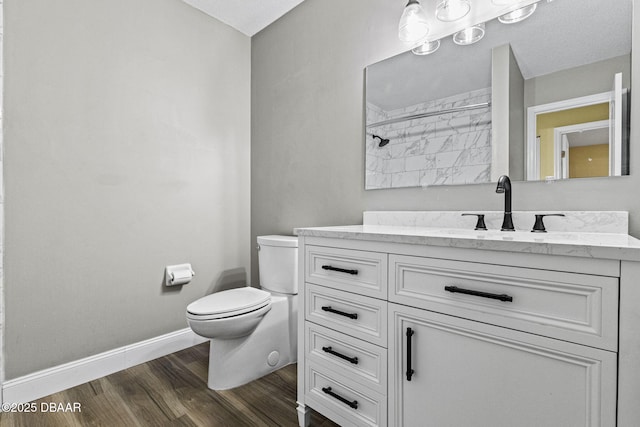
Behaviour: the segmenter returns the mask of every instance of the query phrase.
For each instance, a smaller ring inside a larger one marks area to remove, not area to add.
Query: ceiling
[[[186,3],[219,20],[238,30],[246,35],[251,37],[269,25],[288,12],[304,0],[182,0]]]

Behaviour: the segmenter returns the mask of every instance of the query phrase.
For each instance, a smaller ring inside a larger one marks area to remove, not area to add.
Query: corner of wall
[[[1,385],[4,380],[4,285],[4,193],[4,183],[3,152],[4,142],[3,137],[4,123],[3,116],[4,110],[3,105],[4,73],[3,60],[4,54],[3,50],[4,30],[4,8],[3,1],[0,0],[0,403],[3,403],[2,389]]]

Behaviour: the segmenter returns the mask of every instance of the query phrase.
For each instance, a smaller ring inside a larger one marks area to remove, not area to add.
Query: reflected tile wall
[[[365,185],[367,189],[407,187],[449,184],[463,184],[489,182],[491,171],[491,108],[483,108],[434,116],[367,128],[366,143],[366,170]],[[456,107],[491,101],[491,88],[485,88],[386,112],[373,104],[367,104],[367,125],[389,119],[436,111],[442,111]],[[379,147],[380,139],[373,139],[374,134],[391,141],[385,147]]]

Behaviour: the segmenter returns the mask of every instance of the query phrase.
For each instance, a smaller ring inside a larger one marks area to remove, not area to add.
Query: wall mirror
[[[506,173],[514,180],[544,180],[628,174],[630,93],[631,87],[631,38],[633,0],[558,0],[553,2],[541,1],[532,17],[516,24],[506,25],[494,19],[485,23],[485,37],[477,43],[466,46],[455,45],[450,36],[440,39],[440,48],[432,54],[421,56],[409,51],[366,67],[366,118],[365,123],[366,189],[482,183],[489,182]]]

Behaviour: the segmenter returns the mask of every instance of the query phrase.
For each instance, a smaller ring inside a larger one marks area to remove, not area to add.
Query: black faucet
[[[505,193],[505,202],[504,217],[501,229],[501,231],[515,231],[515,229],[512,220],[511,202],[512,198],[511,191],[511,181],[507,175],[503,175],[499,177],[496,190],[496,193]]]

